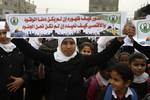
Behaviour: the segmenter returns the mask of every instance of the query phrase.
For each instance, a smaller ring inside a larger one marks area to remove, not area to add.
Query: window
[[[17,7],[17,4],[14,4],[14,7]]]
[[[9,14],[9,12],[5,12],[5,14]]]
[[[8,5],[7,1],[5,1],[5,5]]]

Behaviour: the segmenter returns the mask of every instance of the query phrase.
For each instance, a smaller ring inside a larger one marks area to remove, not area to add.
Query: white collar
[[[133,94],[130,88],[128,88],[126,94],[125,93],[125,98],[129,97],[127,96],[133,95]],[[117,96],[114,90],[112,90],[112,95],[116,100],[117,98]]]
[[[133,46],[133,44],[131,40],[127,35],[124,39],[124,43],[123,46]]]
[[[0,47],[5,51],[8,52],[12,52],[16,47],[12,42],[8,42],[10,43],[4,44],[0,43]]]
[[[99,85],[101,83],[99,83],[100,81],[103,85],[107,86],[108,85],[108,81],[101,76],[100,72],[99,71],[96,75],[96,77],[98,81]]]
[[[149,76],[145,71],[142,75],[138,76],[134,76],[134,78],[133,82],[136,83],[142,83],[146,81],[148,81],[146,80],[150,77]]]

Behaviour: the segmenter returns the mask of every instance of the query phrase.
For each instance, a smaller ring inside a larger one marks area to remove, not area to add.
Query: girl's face
[[[81,54],[86,55],[91,55],[92,53],[92,51],[90,47],[88,46],[84,46],[80,52]]]
[[[146,61],[143,59],[136,59],[132,62],[131,62],[130,66],[132,71],[134,72],[134,75],[138,76],[144,73],[146,68]]]
[[[6,35],[6,31],[0,30],[0,43],[2,43],[6,41],[7,39]]]
[[[129,60],[129,56],[127,55],[121,55],[119,59],[119,62],[124,64],[128,64]]]
[[[71,38],[68,38],[64,39],[61,45],[61,51],[62,51],[64,55],[69,57],[70,56],[75,52],[76,46],[75,41]]]
[[[127,87],[131,84],[129,82],[125,82],[120,75],[121,74],[119,74],[115,71],[114,70],[110,72],[110,77],[109,82],[112,86],[112,87],[115,92],[120,92],[118,91],[122,92],[120,91],[126,91]]]

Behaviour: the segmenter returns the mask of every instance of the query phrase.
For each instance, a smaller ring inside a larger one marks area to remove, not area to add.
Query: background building
[[[89,12],[102,12],[106,11],[109,12],[114,11],[118,11],[118,7],[119,1],[117,0],[89,0]]]
[[[0,20],[6,19],[5,18],[5,14],[17,13],[21,14],[19,13],[35,13],[36,8],[36,4],[35,6],[33,1],[31,4],[30,0],[29,1],[23,0],[0,0]]]

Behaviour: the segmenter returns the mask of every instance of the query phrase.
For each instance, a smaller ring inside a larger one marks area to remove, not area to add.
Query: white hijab
[[[8,53],[13,51],[16,47],[12,42],[9,42],[5,44],[1,43],[0,44],[0,48],[2,48],[5,52],[9,52]],[[0,24],[0,30],[4,30],[5,28],[5,23],[6,25],[5,21],[1,21]]]
[[[5,21],[0,21],[0,30],[4,30],[5,28]]]
[[[66,37],[61,37],[59,38],[58,39],[58,45],[57,50],[58,51],[54,52],[54,59],[58,62],[67,62],[68,61],[72,58],[74,58],[77,54],[78,49],[77,48],[77,43],[76,38],[71,37],[67,37],[73,39],[75,43],[76,47],[76,48],[73,54],[70,56],[69,57],[64,55],[64,54],[61,50],[61,45],[64,39],[66,39]]]
[[[1,47],[4,51],[8,52],[12,52],[16,47],[12,42],[8,42],[10,43],[4,44],[0,43],[0,49]]]
[[[29,42],[35,49],[39,49],[39,48],[42,44],[39,40],[39,38],[31,38],[30,37]]]

